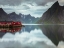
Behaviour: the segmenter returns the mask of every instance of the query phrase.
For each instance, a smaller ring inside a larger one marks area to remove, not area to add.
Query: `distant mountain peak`
[[[1,8],[0,8],[0,12],[6,12]]]
[[[28,16],[31,16],[29,13]]]
[[[29,13],[28,16],[31,16]]]
[[[19,15],[22,15],[22,13],[19,13]]]
[[[17,13],[13,12],[11,13],[15,14]]]
[[[0,13],[3,14],[7,14],[1,7],[0,9]]]
[[[3,10],[1,7],[0,10]]]
[[[53,4],[55,4],[59,5],[59,2],[57,1]]]
[[[56,6],[54,7],[60,6],[58,1],[57,1],[51,6]]]
[[[54,3],[59,4],[59,2],[57,1]]]
[[[17,15],[15,12],[11,12],[13,13],[9,13],[12,15]]]

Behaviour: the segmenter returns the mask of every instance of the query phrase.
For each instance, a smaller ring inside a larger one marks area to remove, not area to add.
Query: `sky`
[[[35,17],[41,17],[46,10],[51,7],[53,3],[57,1],[57,0],[0,0],[0,7],[4,9],[6,13],[7,11],[7,13],[16,12],[18,15],[19,13],[26,14],[30,14]],[[58,0],[60,4],[63,5],[64,4],[64,0]]]

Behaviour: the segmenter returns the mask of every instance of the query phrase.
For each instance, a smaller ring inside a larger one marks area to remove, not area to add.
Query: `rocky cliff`
[[[38,22],[38,23],[43,24],[64,24],[64,6],[60,6],[58,2],[58,1],[54,3],[42,16]]]

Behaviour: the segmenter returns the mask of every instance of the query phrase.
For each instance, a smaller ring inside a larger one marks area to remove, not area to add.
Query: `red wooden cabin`
[[[17,22],[11,21],[0,21],[0,27],[21,27],[22,26],[21,22]]]

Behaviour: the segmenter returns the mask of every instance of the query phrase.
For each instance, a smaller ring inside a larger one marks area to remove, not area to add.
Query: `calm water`
[[[22,29],[13,34],[8,32],[7,31],[5,35],[5,31],[4,34],[1,32],[0,35],[2,35],[3,34],[3,36],[0,40],[1,47],[0,45],[0,47],[3,48],[64,48],[64,42],[63,44],[64,38],[64,25],[25,25],[27,26],[20,28]],[[8,45],[9,45],[9,46],[8,47]]]

